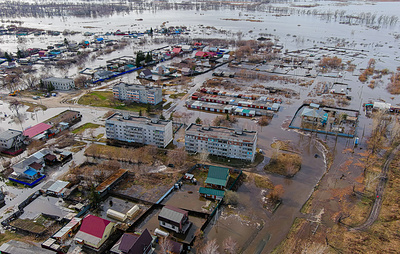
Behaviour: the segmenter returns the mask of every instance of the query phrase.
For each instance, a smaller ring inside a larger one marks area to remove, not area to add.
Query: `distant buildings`
[[[23,136],[23,132],[21,131],[10,129],[8,129],[8,130],[1,133],[0,134],[0,147],[3,151],[3,149],[19,148],[23,143],[25,136]]]
[[[113,91],[114,97],[120,100],[132,101],[133,102],[155,105],[162,102],[162,87],[148,87],[140,85],[130,85],[123,83],[119,83],[113,87]]]
[[[50,77],[51,78],[44,79],[42,80],[44,85],[47,87],[51,85],[57,90],[70,90],[75,88],[75,83],[73,79],[66,78],[62,78]]]
[[[224,127],[204,127],[200,125],[192,123],[187,127],[185,137],[185,146],[187,152],[192,153],[206,152],[213,155],[252,161],[253,163],[256,153],[257,135],[257,131],[245,131],[247,130],[239,131]]]
[[[173,137],[172,125],[172,121],[166,120],[156,120],[144,117],[139,117],[130,115],[127,113],[122,114],[120,113],[116,113],[108,118],[106,121],[106,135],[108,139],[116,140],[125,142],[145,144],[148,145],[153,145],[164,148],[172,141]]]

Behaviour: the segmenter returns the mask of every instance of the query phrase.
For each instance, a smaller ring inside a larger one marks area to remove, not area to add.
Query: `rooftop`
[[[207,178],[205,182],[205,183],[223,186],[225,187],[229,178],[229,169],[227,168],[215,166],[210,166],[209,169]]]
[[[82,224],[80,228],[80,232],[82,232],[88,234],[97,238],[102,238],[105,230],[108,225],[111,221],[89,214],[83,220]]]
[[[251,131],[241,130],[239,131],[225,127],[203,126],[198,124],[192,123],[187,127],[186,131],[186,135],[192,135],[203,136],[209,138],[223,139],[234,140],[244,142],[252,142],[256,139],[257,135],[257,131]]]
[[[213,195],[221,197],[223,197],[225,193],[226,192],[222,190],[218,190],[204,187],[200,187],[199,190],[199,192],[200,194]]]
[[[50,186],[47,190],[48,191],[49,191],[53,192],[58,193],[64,189],[69,183],[70,182],[58,180]]]
[[[166,205],[166,206],[163,207],[159,215],[159,217],[167,219],[175,222],[180,223],[184,217],[188,215],[188,212],[178,208],[171,206]]]
[[[55,82],[64,83],[68,83],[72,81],[73,81],[73,79],[65,78],[49,77],[51,78],[47,78],[42,81]]]
[[[48,124],[42,123],[40,123],[34,126],[24,130],[23,135],[28,137],[31,138],[51,128],[52,128],[52,126]]]
[[[158,87],[153,87],[141,85],[135,84],[128,84],[121,82],[113,87],[113,90],[116,89],[124,88],[128,90],[132,89],[133,90],[147,90],[151,91],[162,90],[162,88]],[[151,72],[151,70],[149,74],[153,74]]]
[[[135,116],[131,115],[128,113],[122,113],[124,114],[119,113],[115,113],[115,114],[111,116],[107,119],[107,123],[109,121],[118,121],[131,123],[136,124],[144,124],[163,127],[167,125],[170,121],[171,120],[167,120],[151,119],[146,117],[140,116]]]
[[[22,132],[17,130],[9,129],[8,130],[1,133],[0,134],[0,139],[3,140],[7,140],[12,139],[22,134]]]

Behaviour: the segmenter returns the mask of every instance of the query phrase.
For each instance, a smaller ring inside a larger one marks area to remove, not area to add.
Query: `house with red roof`
[[[207,58],[208,57],[208,53],[207,52],[199,51],[197,53],[196,51],[195,57],[198,58]]]
[[[36,125],[31,127],[24,130],[23,135],[25,136],[29,136],[27,137],[32,138],[42,133],[43,133],[53,127],[52,126],[52,125],[47,124],[43,123],[40,123]]]
[[[183,51],[181,47],[176,47],[171,51],[175,54],[173,55],[178,55],[183,53]]]
[[[99,249],[102,245],[110,236],[114,230],[115,223],[105,219],[89,214],[83,219],[82,224],[78,232],[75,237],[75,241],[81,244],[86,245],[95,249]]]

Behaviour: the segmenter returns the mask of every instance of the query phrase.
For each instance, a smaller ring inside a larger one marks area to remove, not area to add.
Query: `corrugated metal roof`
[[[201,194],[210,195],[214,195],[219,197],[223,197],[225,193],[225,191],[213,189],[210,188],[200,187],[199,192]]]
[[[208,176],[205,183],[210,184],[218,185],[223,186],[225,187],[227,183],[229,175],[229,170],[228,168],[213,166],[211,166],[209,167]]]
[[[70,183],[66,181],[57,180],[54,184],[50,186],[47,190],[53,192],[57,193],[61,191],[63,189]]]
[[[159,218],[164,218],[177,223],[180,223],[184,217],[187,213],[187,212],[178,208],[170,206],[164,206],[161,211],[159,215]]]
[[[31,138],[51,128],[52,128],[52,126],[48,124],[42,123],[40,123],[30,128],[26,129],[23,133],[23,135],[28,136],[30,138]]]

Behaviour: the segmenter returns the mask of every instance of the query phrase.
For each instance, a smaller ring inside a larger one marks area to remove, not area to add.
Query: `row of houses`
[[[273,105],[274,107],[269,110],[265,109],[250,108],[241,106],[228,105],[211,102],[193,101],[186,101],[185,104],[187,108],[207,111],[226,114],[231,114],[243,116],[248,117],[260,116],[264,115],[269,116],[273,116],[274,112],[279,110],[279,104]]]
[[[202,88],[198,91],[201,93],[216,95],[231,97],[247,99],[256,100],[260,99],[258,100],[269,102],[278,103],[282,103],[282,99],[276,98],[268,97],[257,95],[252,94],[252,95],[236,93],[229,92],[221,90],[213,89]],[[196,95],[198,93],[195,93],[192,95]]]

